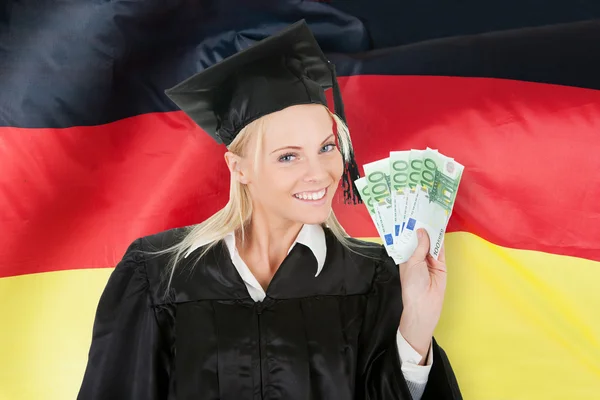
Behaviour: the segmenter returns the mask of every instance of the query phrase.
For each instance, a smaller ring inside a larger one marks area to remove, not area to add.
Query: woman
[[[112,399],[457,399],[462,397],[446,355],[431,336],[441,312],[445,283],[444,256],[437,261],[428,256],[429,242],[426,235],[420,235],[419,246],[410,261],[398,268],[380,246],[348,238],[332,211],[331,204],[340,180],[344,183],[346,200],[353,201],[356,167],[333,67],[326,59],[303,21],[197,74],[166,93],[209,134],[229,148],[224,157],[231,174],[230,199],[226,206],[203,223],[191,227],[174,229],[134,240],[111,276],[98,306],[88,364],[78,399]],[[335,114],[327,109],[323,88],[334,86]]]

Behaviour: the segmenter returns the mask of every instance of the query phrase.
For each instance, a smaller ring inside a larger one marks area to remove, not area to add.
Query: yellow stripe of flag
[[[572,399],[597,399],[600,392],[600,302],[600,263],[587,260],[538,252],[509,249],[494,245],[469,233],[452,233],[447,235],[448,285],[443,313],[435,335],[448,354],[466,400],[521,399],[525,400]],[[0,320],[4,325],[0,331],[0,400],[27,400],[74,399],[83,375],[96,305],[111,269],[53,272],[0,279]]]

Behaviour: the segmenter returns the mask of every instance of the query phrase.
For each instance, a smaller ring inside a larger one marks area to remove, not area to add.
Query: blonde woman
[[[304,20],[203,71],[167,91],[168,96],[217,141],[228,146],[224,158],[231,173],[230,200],[224,208],[198,225],[170,230],[134,240],[112,274],[98,306],[88,364],[79,396],[79,400],[256,399],[458,399],[462,397],[448,359],[432,336],[441,312],[446,280],[443,255],[438,262],[428,257],[429,239],[422,234],[412,260],[398,267],[380,246],[348,238],[332,211],[332,200],[341,180],[346,201],[355,202],[357,171],[334,69],[324,56]],[[328,110],[323,89],[333,87],[336,113]]]

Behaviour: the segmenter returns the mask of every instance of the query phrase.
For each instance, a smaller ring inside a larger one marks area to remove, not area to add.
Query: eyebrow
[[[299,146],[285,146],[272,151],[270,154],[272,154],[279,151],[287,149],[292,149],[299,150],[303,148]],[[321,145],[328,141],[333,137],[334,137],[334,135],[333,133],[330,135],[325,139],[321,142]]]

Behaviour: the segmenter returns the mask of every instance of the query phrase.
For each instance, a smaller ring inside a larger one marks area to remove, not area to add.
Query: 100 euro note
[[[428,149],[423,152],[420,174],[416,187],[414,204],[408,216],[406,226],[400,236],[396,249],[400,262],[405,262],[412,255],[418,244],[416,233],[417,229],[424,228],[430,237],[430,254],[437,260],[442,245],[447,225],[451,215],[464,166],[452,159],[441,154],[434,150]]]
[[[410,157],[410,151],[390,151],[390,174],[391,196],[391,200],[393,211],[394,237],[394,243],[397,244],[401,233],[403,231],[408,211],[408,181],[410,166],[409,167]]]
[[[416,196],[421,173],[422,161],[422,155],[425,150],[415,150],[413,149],[409,151],[409,163],[408,178],[407,207],[407,211],[404,218],[405,223],[408,222],[408,218],[414,207],[415,201]]]
[[[427,154],[429,158],[434,154],[439,154],[437,150],[428,147],[426,150],[410,150],[409,155],[409,165],[408,186],[409,188],[408,193],[406,213],[404,217],[404,223],[408,223],[408,218],[413,211],[416,204],[417,193],[421,184],[422,179],[424,156]]]
[[[380,237],[383,239],[384,243],[383,243],[388,255],[395,259],[396,259],[396,255],[393,246],[386,243],[384,236],[383,226],[384,224],[380,214],[375,211],[375,202],[370,191],[366,177],[362,177],[355,181],[356,186],[360,194],[361,199],[365,205],[369,214],[371,217]]]
[[[382,238],[386,244],[393,248],[394,240],[394,215],[390,191],[390,169],[389,158],[385,158],[374,162],[363,165],[371,198],[373,199],[373,207],[379,218],[383,224],[383,234]]]

